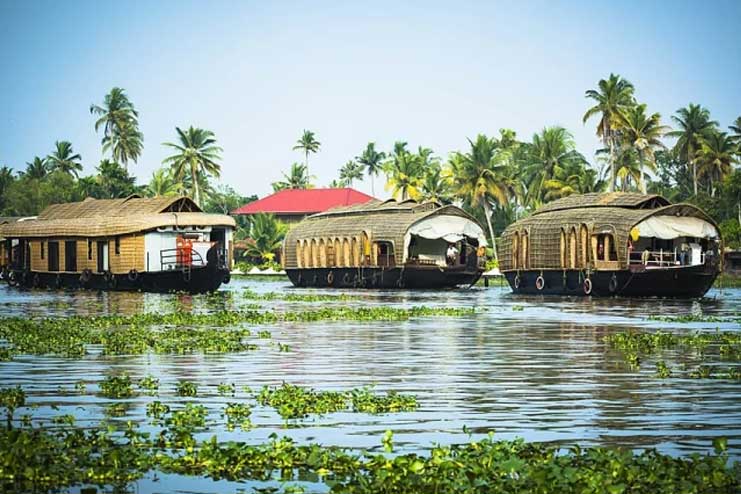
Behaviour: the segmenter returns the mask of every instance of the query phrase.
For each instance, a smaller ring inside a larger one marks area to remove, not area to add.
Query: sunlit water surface
[[[97,383],[110,373],[127,372],[135,380],[150,374],[160,379],[159,400],[176,407],[190,401],[208,406],[211,429],[203,436],[259,443],[275,433],[306,442],[382,451],[380,440],[385,430],[393,430],[396,452],[425,452],[432,444],[461,443],[494,431],[495,437],[585,445],[617,445],[639,449],[653,447],[673,455],[712,451],[712,438],[727,437],[732,458],[741,459],[741,381],[655,377],[655,360],[664,358],[676,366],[699,363],[670,353],[644,360],[639,371],[631,371],[618,353],[602,342],[604,335],[633,328],[689,333],[716,329],[738,331],[738,323],[667,323],[647,320],[650,315],[680,315],[692,312],[725,317],[736,316],[741,308],[741,289],[712,290],[702,301],[516,297],[505,287],[439,291],[346,291],[362,300],[316,303],[272,301],[258,303],[266,309],[295,310],[332,305],[411,307],[417,305],[477,308],[477,314],[458,318],[434,317],[398,322],[351,322],[284,323],[260,327],[273,333],[269,340],[254,338],[259,350],[227,355],[158,355],[105,357],[93,346],[84,359],[26,356],[0,363],[1,386],[22,385],[29,395],[29,403],[39,404],[35,417],[74,413],[80,425],[135,420],[148,429],[145,406],[155,398],[142,396],[122,401],[96,397]],[[225,290],[234,294],[214,297],[131,293],[21,291],[0,287],[0,316],[52,316],[236,309],[257,303],[239,295],[246,288],[259,292],[316,293],[310,289],[295,290],[284,280],[263,281],[236,279]],[[244,385],[255,391],[266,385],[278,385],[283,382],[322,389],[346,389],[374,384],[378,391],[394,390],[417,395],[421,407],[415,412],[380,415],[337,413],[286,424],[273,409],[256,406],[251,417],[255,429],[227,431],[221,414],[226,403],[247,400]],[[256,483],[230,483],[160,474],[150,476],[131,488],[141,493],[249,491]],[[184,378],[199,385],[198,398],[187,399],[174,396],[175,383]],[[107,420],[103,410],[114,402],[126,403],[126,416]],[[222,382],[237,384],[237,397],[221,397],[215,388]],[[73,392],[78,381],[87,383],[86,394]],[[277,343],[287,344],[292,351],[280,353]]]

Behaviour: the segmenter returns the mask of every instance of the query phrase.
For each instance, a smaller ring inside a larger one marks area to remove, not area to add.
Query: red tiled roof
[[[332,208],[342,206],[348,206],[361,203],[365,203],[375,198],[351,188],[316,188],[314,189],[285,189],[243,206],[233,211],[232,214],[243,215],[259,213],[288,214],[310,214],[323,212]]]

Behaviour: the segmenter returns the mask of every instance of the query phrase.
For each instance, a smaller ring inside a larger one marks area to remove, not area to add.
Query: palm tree
[[[698,174],[701,176],[707,176],[709,180],[710,194],[714,198],[716,190],[713,183],[720,183],[724,178],[732,173],[734,164],[738,162],[735,155],[738,151],[737,146],[732,137],[725,133],[716,131],[711,133],[706,137],[701,137],[700,142],[701,146],[697,158],[699,166]]]
[[[272,260],[276,251],[280,249],[282,241],[287,230],[286,226],[276,219],[274,215],[265,213],[259,213],[251,217],[250,237],[252,241],[248,246],[245,252],[245,256],[253,258],[259,258],[263,260]]]
[[[450,173],[453,183],[452,187],[455,195],[459,198],[475,207],[483,207],[491,239],[495,259],[498,260],[495,237],[491,222],[491,202],[495,201],[502,205],[507,204],[508,198],[512,193],[512,187],[507,177],[508,173],[506,165],[506,153],[498,152],[498,147],[496,141],[480,134],[474,142],[468,138],[471,148],[467,154],[456,153],[449,162]]]
[[[273,191],[276,192],[286,189],[308,189],[313,187],[310,182],[310,178],[308,175],[306,166],[299,163],[294,162],[291,166],[289,173],[290,174],[282,173],[284,180],[272,183]]]
[[[339,178],[341,183],[351,187],[353,183],[353,180],[362,180],[363,174],[363,167],[354,161],[350,160],[340,169],[340,173]]]
[[[639,154],[635,148],[628,146],[624,146],[619,148],[615,156],[615,164],[617,172],[617,177],[620,184],[619,189],[624,192],[637,189],[641,187],[641,181],[643,177],[642,172],[642,166],[639,158]]]
[[[654,150],[666,148],[660,139],[671,129],[660,124],[660,114],[656,113],[646,116],[646,104],[640,104],[621,110],[618,115],[624,144],[635,149],[638,155],[640,170],[639,185],[642,193],[646,195],[646,185],[644,177],[644,166],[648,166],[652,170],[656,169]]]
[[[82,171],[83,167],[79,160],[81,160],[81,156],[74,153],[71,142],[66,141],[57,141],[55,144],[55,150],[46,157],[50,171],[60,171],[66,174],[73,175],[76,179],[78,176],[78,172]]]
[[[730,137],[741,146],[741,116],[735,120],[733,124],[728,127],[733,133]],[[741,154],[741,147],[739,151]]]
[[[130,160],[136,162],[141,153],[143,136],[138,127],[138,114],[125,92],[122,88],[115,87],[104,97],[103,106],[92,104],[90,108],[90,113],[99,116],[95,123],[95,132],[103,125],[103,138],[101,142],[104,154],[110,149],[113,159],[123,164],[126,169]]]
[[[716,129],[718,122],[710,120],[710,113],[708,109],[704,108],[700,105],[690,103],[686,108],[681,108],[677,111],[677,115],[672,116],[672,120],[679,126],[678,130],[670,132],[666,135],[678,138],[673,151],[682,159],[692,167],[693,178],[694,196],[698,194],[698,177],[697,170],[696,155],[701,146],[700,139],[708,136],[711,131]]]
[[[25,177],[36,179],[42,179],[46,177],[50,171],[49,166],[47,162],[47,158],[42,158],[35,156],[32,162],[27,162],[27,167],[24,173]]]
[[[554,175],[543,183],[545,191],[544,200],[549,201],[561,198],[573,194],[579,194],[593,192],[597,189],[598,180],[597,179],[598,174],[596,170],[581,163],[577,162],[567,163],[563,168],[558,167]]]
[[[412,199],[417,200],[420,196],[420,190],[424,174],[421,157],[405,150],[406,143],[397,142],[395,145],[395,150],[390,159],[385,162],[384,167],[387,177],[386,189],[391,190],[394,197],[398,197],[402,200]]]
[[[216,140],[213,132],[191,126],[185,131],[175,127],[179,138],[179,143],[164,143],[162,145],[175,149],[178,153],[164,159],[162,163],[171,167],[176,180],[183,182],[188,174],[191,181],[192,192],[194,201],[200,206],[201,198],[199,183],[201,178],[206,178],[210,175],[218,178],[220,174],[220,166],[218,162],[221,158],[220,153],[222,149],[216,145]]]
[[[614,154],[616,141],[617,117],[620,111],[634,104],[634,86],[627,80],[616,74],[611,74],[607,80],[603,79],[599,81],[597,90],[587,90],[585,94],[586,98],[594,100],[596,104],[587,110],[583,117],[584,123],[594,115],[600,115],[600,120],[597,127],[597,136],[601,138],[606,148],[610,149],[610,161],[611,179],[609,183],[609,191],[613,191],[615,186],[616,170],[614,163]]]
[[[575,166],[587,167],[587,159],[575,149],[575,143],[572,135],[564,127],[554,126],[544,128],[540,134],[535,134],[531,144],[528,148],[525,171],[528,177],[528,186],[530,195],[538,201],[546,201],[546,182],[564,173],[564,169]]]
[[[428,201],[432,201],[440,203],[451,203],[450,192],[450,178],[447,173],[443,170],[441,166],[437,165],[427,170],[422,185],[422,198]]]
[[[364,166],[368,175],[371,177],[372,195],[375,196],[374,179],[382,170],[382,163],[386,156],[384,152],[380,152],[376,151],[374,142],[369,142],[366,148],[360,156],[356,157],[357,162]]]
[[[172,169],[163,167],[156,170],[153,173],[149,183],[146,188],[146,194],[151,197],[172,196],[178,195],[182,189],[182,183],[178,182],[173,176]]]
[[[303,150],[305,155],[305,159],[306,175],[309,176],[308,157],[309,153],[316,153],[319,151],[321,143],[316,140],[314,132],[308,130],[304,130],[302,135],[293,148],[293,150]]]

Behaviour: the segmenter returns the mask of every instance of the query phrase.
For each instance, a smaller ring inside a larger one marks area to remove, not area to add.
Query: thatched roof
[[[7,237],[79,236],[86,237],[121,235],[169,226],[235,226],[234,220],[230,216],[204,213],[191,199],[184,197],[170,197],[142,198],[135,195],[120,199],[95,199],[89,198],[81,202],[50,205],[35,219],[6,224],[0,227],[0,235]]]
[[[537,210],[533,215],[553,211],[580,208],[617,207],[635,209],[652,209],[657,207],[666,206],[671,203],[660,195],[647,195],[636,193],[613,192],[611,193],[598,193],[576,194],[565,197],[546,204]]]
[[[502,240],[498,246],[500,255],[500,269],[505,270],[513,269],[512,258],[512,242],[515,233],[527,233],[529,246],[528,253],[530,269],[561,269],[561,231],[570,232],[573,227],[578,234],[582,225],[586,226],[589,235],[600,233],[612,233],[617,246],[625,246],[632,228],[642,221],[654,215],[672,215],[698,217],[718,227],[713,219],[700,209],[690,204],[669,205],[667,200],[659,196],[622,193],[572,195],[538,209],[533,215],[509,225],[502,234]],[[627,250],[619,247],[616,251],[621,266],[627,264]]]
[[[409,228],[422,219],[437,215],[448,215],[464,217],[478,224],[476,220],[459,208],[451,205],[444,206],[434,202],[419,203],[413,200],[398,202],[392,199],[385,201],[372,200],[366,203],[333,209],[307,217],[291,229],[285,237],[285,267],[297,267],[296,252],[296,240],[349,238],[358,237],[365,231],[374,241],[387,241],[393,243],[395,247],[394,252],[397,263],[403,262],[404,236]]]

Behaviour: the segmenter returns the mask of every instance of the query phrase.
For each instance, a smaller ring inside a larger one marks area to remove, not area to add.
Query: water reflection
[[[476,306],[479,313],[461,318],[423,318],[407,321],[284,323],[264,328],[273,332],[273,340],[255,340],[259,350],[229,355],[150,355],[131,357],[103,357],[95,347],[84,359],[24,357],[0,365],[3,386],[21,384],[29,390],[31,403],[60,406],[58,412],[41,407],[39,414],[74,413],[82,423],[102,420],[106,407],[116,401],[96,396],[97,383],[109,372],[128,372],[136,379],[152,374],[161,380],[160,400],[172,406],[191,400],[208,406],[219,437],[253,441],[266,440],[271,433],[287,434],[301,441],[379,449],[382,432],[391,428],[401,451],[417,451],[435,443],[461,442],[468,439],[462,429],[465,424],[475,434],[496,431],[498,437],[571,443],[620,445],[634,448],[653,447],[675,454],[712,450],[712,437],[727,436],[732,456],[741,457],[741,383],[723,380],[655,379],[653,361],[647,361],[638,372],[629,369],[620,355],[603,344],[605,334],[634,327],[688,331],[714,329],[739,330],[738,323],[670,324],[646,319],[651,315],[678,315],[698,311],[723,317],[735,316],[741,301],[741,290],[712,291],[703,301],[515,297],[506,289],[492,288],[463,291],[347,291],[362,298],[345,302],[256,302],[266,309],[293,310],[337,304],[362,306],[377,305],[404,307],[416,305]],[[303,427],[287,427],[273,410],[257,407],[251,417],[255,430],[226,432],[220,414],[226,402],[244,399],[243,386],[254,389],[285,382],[327,389],[344,389],[376,383],[379,389],[416,393],[422,406],[417,412],[377,416],[339,413],[302,422]],[[286,282],[234,281],[226,291],[210,296],[80,292],[20,291],[0,287],[0,316],[57,316],[149,312],[235,310],[257,303],[240,295],[244,287],[259,293],[293,291]],[[109,420],[122,423],[131,419],[146,423],[145,406],[152,398],[141,396],[127,400],[127,416]],[[194,380],[199,386],[199,398],[188,400],[174,396],[175,384],[182,379]],[[215,388],[221,381],[237,384],[238,398],[219,396]],[[89,384],[85,395],[73,391],[78,380]],[[291,353],[279,352],[273,341],[289,344]]]

